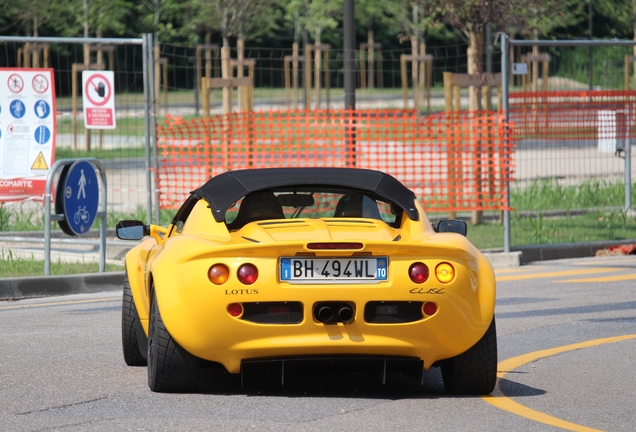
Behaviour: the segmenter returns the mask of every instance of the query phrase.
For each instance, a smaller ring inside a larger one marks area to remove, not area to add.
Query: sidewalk
[[[101,291],[121,291],[125,272],[121,271],[78,275],[0,278],[0,301],[9,301],[35,297],[96,292]],[[518,248],[508,253],[498,250],[484,250],[484,254],[491,262],[495,268],[517,267],[534,261],[551,260],[594,256],[597,251],[619,244],[635,244],[636,240],[625,240],[574,244],[537,245]],[[88,238],[72,238],[56,232],[51,244],[51,262],[99,262],[99,239],[96,232],[91,232]],[[29,232],[27,233],[11,233],[13,238],[9,241],[7,233],[0,234],[0,253],[5,255],[10,252],[15,257],[43,260],[44,252],[43,233]],[[123,265],[124,255],[137,243],[117,240],[110,229],[107,241],[106,263]]]

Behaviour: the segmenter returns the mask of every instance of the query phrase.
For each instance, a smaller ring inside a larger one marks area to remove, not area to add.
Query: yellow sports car
[[[419,377],[431,367],[440,366],[446,391],[458,394],[486,394],[492,391],[496,382],[497,350],[495,319],[495,278],[491,264],[466,238],[466,223],[456,220],[442,220],[433,226],[412,192],[392,176],[378,171],[349,168],[279,168],[233,171],[216,176],[191,193],[167,228],[129,220],[118,222],[117,234],[120,239],[143,240],[126,255],[126,276],[123,295],[122,333],[124,358],[128,365],[147,365],[149,388],[154,391],[196,391],[202,365],[218,364],[234,375],[259,364],[275,365],[284,377],[285,367],[308,360],[329,363],[344,361],[375,362],[381,372],[400,370]]]

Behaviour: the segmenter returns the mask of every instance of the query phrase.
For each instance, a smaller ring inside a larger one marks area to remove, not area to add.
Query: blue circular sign
[[[87,161],[80,160],[73,163],[68,170],[64,179],[58,185],[58,194],[62,194],[63,210],[68,228],[72,233],[63,230],[69,234],[81,235],[88,232],[94,221],[98,210],[99,200],[99,186],[97,177],[94,167]]]
[[[37,127],[35,130],[34,136],[35,140],[38,144],[46,144],[49,140],[51,137],[51,133],[48,127],[42,125],[42,126]]]
[[[25,105],[21,101],[17,99],[10,103],[10,111],[13,117],[18,119],[23,117],[25,114]]]
[[[38,100],[34,105],[34,109],[35,113],[38,118],[43,119],[47,118],[50,114],[51,113],[51,109],[49,105],[46,101],[42,100]]]

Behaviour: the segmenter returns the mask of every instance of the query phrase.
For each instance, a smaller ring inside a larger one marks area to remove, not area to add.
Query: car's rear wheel
[[[490,394],[493,390],[496,383],[497,369],[497,344],[495,318],[494,317],[488,329],[482,338],[472,347],[467,351],[457,356],[443,362],[441,366],[443,379],[446,391],[453,394],[476,395]]]
[[[195,391],[198,386],[200,367],[200,360],[181,347],[169,334],[162,320],[155,296],[153,292],[150,312],[148,342],[148,385],[153,392],[184,392]]]
[[[147,364],[145,356],[147,349],[145,343],[140,343],[140,341],[145,341],[146,337],[141,324],[131,291],[127,273],[124,280],[123,289],[122,314],[122,344],[124,359],[127,365],[132,366],[144,366]]]

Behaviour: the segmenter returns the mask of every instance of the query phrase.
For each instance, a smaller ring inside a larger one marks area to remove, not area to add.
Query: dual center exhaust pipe
[[[352,304],[345,302],[323,302],[314,304],[314,319],[319,322],[328,324],[343,323],[349,323],[353,321],[355,315],[354,311],[354,307]]]

